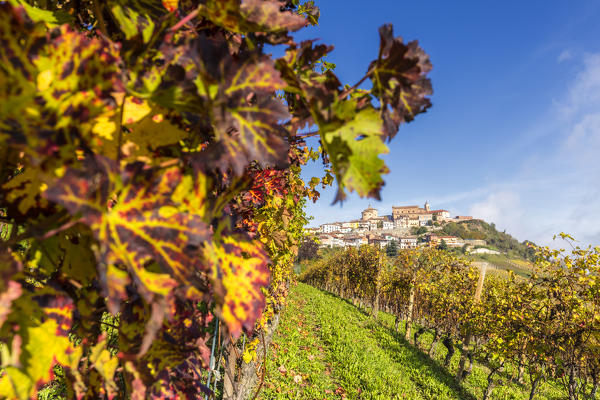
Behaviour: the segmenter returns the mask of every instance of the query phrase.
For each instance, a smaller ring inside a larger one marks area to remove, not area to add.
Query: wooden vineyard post
[[[381,277],[382,261],[382,257],[381,252],[378,257],[378,261],[379,265],[378,266],[376,279],[375,286],[376,284],[375,293],[375,297],[373,306],[372,311],[373,309],[373,316],[376,321],[378,317],[379,308],[380,304],[380,295]]]
[[[461,382],[462,381],[467,357],[469,350],[470,343],[472,338],[472,334],[469,330],[466,337],[462,348],[461,355],[456,376],[457,381]],[[476,304],[480,301],[487,268],[487,262],[478,264],[480,271],[479,277],[474,297],[474,304]]]
[[[411,281],[408,309],[407,312],[405,332],[405,338],[408,342],[410,339],[411,331],[412,319],[414,304],[415,295],[416,287],[415,289],[416,283],[414,277]]]

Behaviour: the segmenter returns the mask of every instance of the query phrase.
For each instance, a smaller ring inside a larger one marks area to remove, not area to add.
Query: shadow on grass
[[[378,340],[379,347],[386,351],[394,361],[400,364],[408,365],[413,369],[418,371],[423,368],[430,370],[434,378],[439,382],[449,388],[453,395],[461,399],[476,400],[474,396],[465,390],[445,368],[432,359],[423,351],[405,340],[404,335],[396,331],[383,323],[383,321],[371,319],[368,323],[366,327],[370,329],[375,336],[373,337]],[[317,288],[325,295],[345,302],[365,316],[371,318],[371,314],[367,311],[355,305],[351,301],[330,292]],[[431,388],[426,387],[424,382],[412,379],[411,379],[424,393],[431,393]],[[386,335],[392,338],[391,342]],[[406,356],[400,356],[403,352]]]

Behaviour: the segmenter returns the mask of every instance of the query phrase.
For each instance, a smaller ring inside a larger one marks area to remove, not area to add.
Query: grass
[[[395,332],[393,328],[394,316],[381,312],[377,321],[349,302],[334,295],[303,284],[298,284],[292,291],[268,356],[267,375],[258,399],[471,399],[480,399],[487,382],[487,368],[480,363],[475,363],[472,372],[462,384],[458,384],[454,377],[458,362],[458,351],[454,356],[448,371],[441,365],[447,350],[440,343],[433,359],[420,349],[405,341],[402,334]],[[528,399],[529,387],[511,383],[494,389],[492,399]],[[560,399],[566,396],[553,384],[544,384],[536,399]],[[432,340],[432,334],[423,334],[418,342],[427,350]]]

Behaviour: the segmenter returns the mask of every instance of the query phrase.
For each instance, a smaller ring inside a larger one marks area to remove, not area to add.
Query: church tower
[[[424,207],[425,211],[428,212],[430,211],[430,206],[428,202],[426,200]]]

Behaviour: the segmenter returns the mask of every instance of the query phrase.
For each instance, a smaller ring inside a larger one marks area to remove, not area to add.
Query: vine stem
[[[81,219],[77,219],[68,222],[55,229],[49,231],[45,233],[42,237],[43,240],[50,238],[50,237],[59,232],[68,229],[81,221]]]
[[[104,36],[108,37],[108,34],[103,16],[102,15],[102,10],[98,0],[93,0],[93,3],[99,26],[100,30]]]
[[[198,8],[191,12],[171,27],[165,36],[165,42],[169,42],[173,35],[173,34],[188,22],[199,14],[199,8]]]
[[[263,330],[261,330],[261,337],[263,345],[263,361],[261,369],[261,378],[260,383],[252,399],[253,400],[255,400],[260,392],[264,383],[264,382],[266,375],[266,366],[267,358],[266,347],[266,343]]]
[[[196,9],[183,18],[176,24],[172,27],[170,28],[170,32],[172,33],[176,31],[192,19],[198,15],[200,9]]]
[[[351,87],[344,90],[338,97],[340,100],[347,96],[347,95],[353,91],[361,84],[366,80],[373,71],[375,67],[376,66],[372,66],[367,72],[358,82]]]
[[[123,126],[124,108],[126,100],[127,94],[124,94],[123,97],[120,112],[120,116],[119,118],[120,120],[118,137],[117,146],[117,165],[120,165],[121,157],[122,138],[123,130]]]

